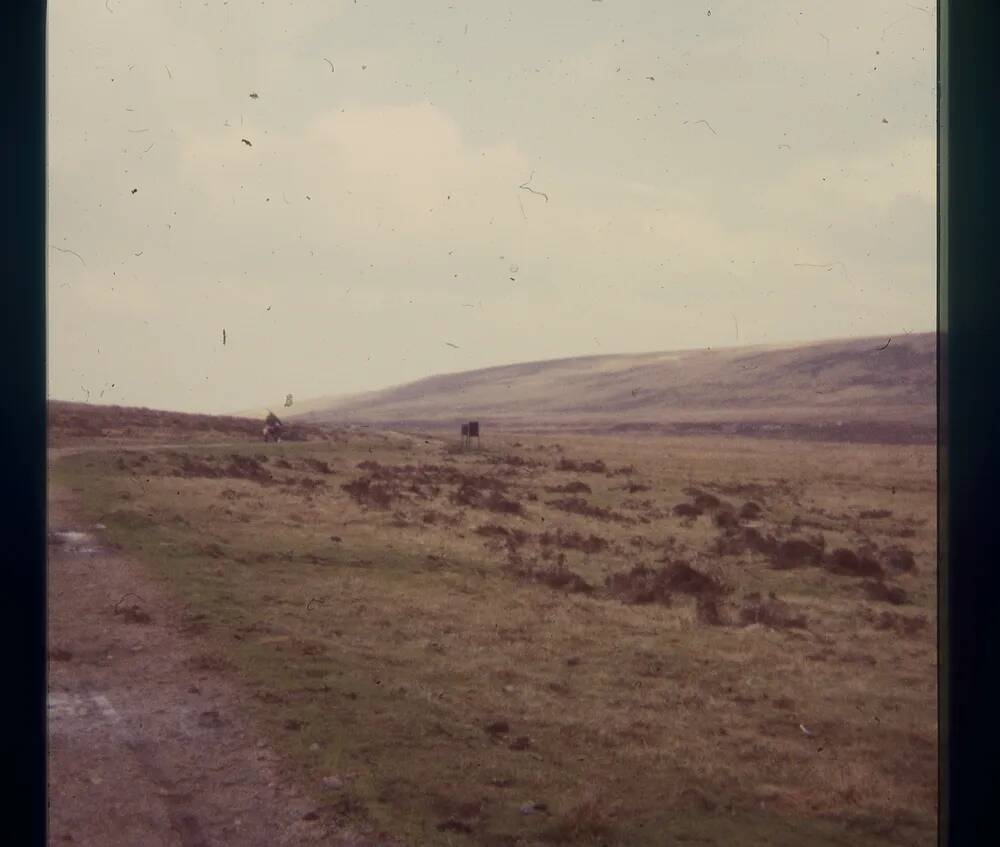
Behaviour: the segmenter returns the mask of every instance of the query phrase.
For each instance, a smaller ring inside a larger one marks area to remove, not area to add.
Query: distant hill
[[[598,432],[623,431],[720,432],[868,441],[933,442],[936,418],[936,335],[927,333],[892,337],[850,339],[789,346],[769,346],[581,357],[510,365],[430,377],[401,386],[349,397],[321,398],[297,405],[295,418],[304,422],[385,426],[416,429],[457,428],[459,421],[480,419],[486,433],[491,429],[533,431],[564,430]]]

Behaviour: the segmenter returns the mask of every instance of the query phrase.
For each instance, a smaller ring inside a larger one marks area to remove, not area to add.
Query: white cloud
[[[633,2],[590,4],[559,0],[538,8],[500,2],[411,4],[295,3],[113,3],[113,14],[95,2],[50,6],[50,243],[85,258],[50,250],[50,363],[53,392],[79,398],[81,383],[127,385],[135,403],[213,410],[253,406],[262,397],[362,390],[439,371],[551,356],[732,343],[737,312],[743,342],[928,327],[933,323],[934,39],[932,20],[886,1],[807,10],[787,4],[722,3],[708,19],[701,7]],[[830,271],[795,265],[840,262]],[[232,340],[221,350],[222,326]]]

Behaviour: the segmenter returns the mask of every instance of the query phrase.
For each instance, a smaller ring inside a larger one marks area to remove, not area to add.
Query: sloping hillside
[[[102,439],[110,441],[136,439],[152,443],[195,440],[212,441],[230,439],[234,437],[260,439],[263,416],[250,417],[196,414],[152,409],[49,400],[47,404],[47,433],[50,446],[74,443],[80,440]],[[318,427],[302,422],[286,428],[283,436],[285,441],[299,441],[325,438],[329,434]]]
[[[828,437],[833,431],[850,440],[926,441],[935,438],[936,338],[932,333],[891,338],[852,339],[785,347],[769,346],[586,357],[518,364],[426,378],[409,384],[353,397],[311,401],[297,419],[328,423],[355,423],[416,428],[454,427],[461,420],[478,419],[491,428],[534,430],[569,429],[580,431],[638,430],[794,433],[808,437]]]

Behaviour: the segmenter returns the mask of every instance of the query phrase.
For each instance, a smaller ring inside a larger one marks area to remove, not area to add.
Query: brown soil
[[[225,673],[205,666],[203,645],[181,628],[183,613],[136,564],[110,552],[82,556],[62,546],[50,545],[48,569],[49,716],[48,741],[49,843],[134,847],[201,847],[221,843],[265,847],[308,844],[369,845],[392,843],[343,832],[283,770],[281,763],[241,714],[240,704],[245,695]],[[71,494],[50,490],[50,522],[70,528],[78,523]],[[115,610],[115,603],[131,592],[134,596]]]

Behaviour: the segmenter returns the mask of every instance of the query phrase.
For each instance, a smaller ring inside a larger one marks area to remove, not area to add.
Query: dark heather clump
[[[503,514],[520,515],[524,514],[523,506],[518,502],[508,498],[495,491],[493,491],[480,502],[479,506],[485,509]]]
[[[344,484],[340,487],[351,496],[356,502],[365,507],[381,509],[388,509],[397,495],[396,490],[387,482],[375,480],[372,476],[360,478],[349,483]]]
[[[723,532],[716,541],[713,550],[718,555],[739,555],[750,552],[766,555],[772,555],[777,551],[779,543],[773,536],[769,535],[765,537],[756,528],[744,528],[740,530]]]
[[[838,548],[825,559],[824,566],[833,573],[846,576],[877,577],[883,576],[882,568],[874,559],[867,555],[857,553],[845,548]]]
[[[883,630],[894,630],[902,635],[915,636],[927,629],[929,620],[919,615],[910,617],[887,611],[882,611],[876,616],[869,618],[876,629]]]
[[[742,506],[739,513],[740,518],[746,520],[756,520],[760,518],[762,514],[761,507],[755,502],[751,501],[747,501]]]
[[[789,606],[772,594],[764,601],[760,594],[755,592],[746,596],[743,601],[739,611],[740,621],[744,626],[759,624],[777,629],[794,628],[805,628],[807,624],[805,617],[801,615],[795,615]]]
[[[811,541],[802,539],[790,539],[779,543],[773,555],[772,563],[776,569],[789,569],[809,565],[818,565],[822,563],[825,546],[825,539],[819,537]]]
[[[607,549],[609,545],[607,540],[594,534],[587,536],[575,531],[565,531],[557,528],[554,533],[547,531],[538,536],[538,541],[544,547],[552,546],[564,549],[575,549],[589,554],[601,552]]]
[[[493,457],[487,460],[492,464],[501,464],[516,468],[536,468],[541,467],[545,464],[535,460],[527,459],[514,454],[509,455]]]
[[[524,560],[514,551],[510,551],[509,556],[508,567],[510,572],[518,578],[531,582],[543,584],[555,589],[564,591],[568,593],[592,593],[594,589],[586,580],[566,567],[564,554],[560,554],[556,565],[542,568]]]
[[[715,626],[722,626],[726,625],[726,621],[722,614],[719,599],[716,595],[698,596],[696,603],[696,612],[698,621],[704,625]]]
[[[648,485],[638,483],[630,482],[623,487],[624,490],[630,493],[638,493],[650,491],[651,487]]]
[[[706,511],[718,508],[722,505],[722,501],[714,495],[692,487],[684,489],[684,493],[691,497],[694,505],[704,511]]]
[[[693,518],[697,517],[703,514],[703,510],[697,506],[689,503],[681,503],[673,506],[673,514],[678,517]]]
[[[662,577],[662,572],[654,570],[643,565],[635,565],[628,571],[609,575],[605,581],[606,588],[610,594],[626,604],[646,604],[657,603],[670,606],[671,602],[671,594]]]
[[[563,590],[569,593],[591,593],[594,589],[587,581],[575,573],[564,567],[557,567],[545,569],[535,569],[532,573],[534,580],[555,589]]]
[[[725,587],[712,578],[692,568],[684,562],[678,561],[656,570],[643,565],[635,565],[628,571],[616,573],[608,576],[605,583],[609,594],[628,604],[644,604],[657,603],[670,606],[672,594],[686,594],[703,600],[720,597],[726,591]],[[707,622],[719,616],[713,614],[712,604],[708,603],[700,614],[705,616]],[[718,613],[718,607],[714,606],[714,611]]]
[[[225,475],[229,477],[247,479],[263,484],[274,481],[272,474],[267,470],[253,457],[232,454],[228,465],[225,470]]]
[[[552,493],[592,493],[591,487],[587,484],[581,481],[572,481],[562,485],[558,485],[546,487],[546,491]]]
[[[880,519],[890,517],[894,513],[890,510],[884,509],[876,509],[872,510],[865,510],[860,512],[860,517],[863,519]]]
[[[203,461],[196,460],[185,454],[180,457],[180,466],[179,471],[181,476],[190,477],[218,478],[231,475],[224,472]]]
[[[605,463],[599,459],[591,462],[585,461],[578,462],[563,458],[556,464],[556,470],[598,473],[606,473],[608,469]]]
[[[623,516],[615,513],[608,509],[592,505],[582,498],[578,497],[569,497],[547,501],[549,505],[567,512],[605,520],[624,520]]]
[[[715,525],[723,529],[730,529],[735,528],[738,524],[738,519],[735,513],[727,509],[718,511],[713,515],[713,521]]]
[[[899,572],[910,572],[914,571],[916,567],[914,555],[911,550],[903,546],[893,546],[883,550],[883,557],[885,566],[891,570]]]
[[[905,591],[901,587],[889,585],[881,581],[872,580],[862,583],[862,587],[868,599],[876,602],[883,602],[895,605],[901,605],[908,602],[908,597]]]
[[[451,494],[451,502],[456,505],[467,506],[478,508],[505,514],[520,515],[524,514],[523,506],[519,502],[506,498],[503,494],[507,489],[506,484],[494,478],[484,477],[464,477],[457,490]]]
[[[667,589],[674,592],[687,594],[695,596],[704,595],[719,595],[725,592],[724,586],[713,578],[693,568],[685,562],[679,561],[666,565],[661,572],[663,582]]]
[[[530,538],[530,534],[521,529],[517,528],[510,529],[493,524],[479,526],[475,531],[479,535],[502,542],[510,549],[514,549],[526,543]]]

